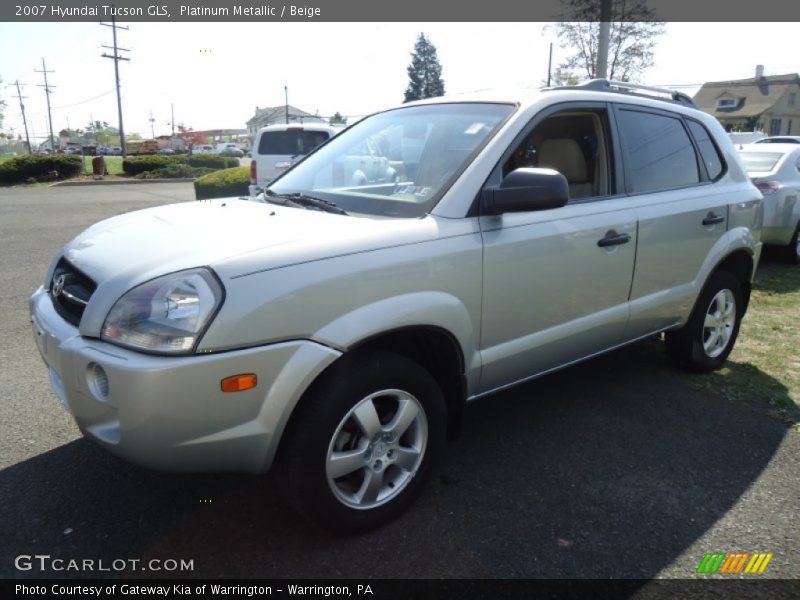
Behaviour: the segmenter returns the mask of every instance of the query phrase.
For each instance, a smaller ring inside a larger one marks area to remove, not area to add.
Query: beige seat
[[[593,185],[588,179],[587,165],[582,152],[577,142],[572,139],[566,138],[562,139],[548,139],[542,143],[538,153],[538,166],[552,168],[565,176],[568,182],[570,198],[588,197],[593,195]]]

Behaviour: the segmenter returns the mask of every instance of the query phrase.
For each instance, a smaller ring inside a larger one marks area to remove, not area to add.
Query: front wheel
[[[665,338],[668,355],[673,362],[692,370],[702,372],[709,372],[721,367],[732,350],[737,337],[744,307],[741,285],[735,277],[726,271],[716,271],[709,279],[699,297],[688,322],[681,329],[667,333]]]
[[[425,369],[407,358],[394,354],[378,352],[344,358],[312,386],[294,415],[279,460],[280,477],[287,499],[301,513],[319,525],[339,533],[355,533],[378,527],[402,513],[421,490],[425,481],[440,459],[444,447],[446,418],[444,401],[437,383]]]

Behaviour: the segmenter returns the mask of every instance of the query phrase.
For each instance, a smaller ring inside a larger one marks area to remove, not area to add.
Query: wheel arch
[[[358,359],[361,355],[380,351],[394,353],[414,361],[430,373],[439,386],[444,398],[447,417],[447,439],[455,439],[460,435],[467,390],[463,351],[455,336],[444,328],[430,325],[418,325],[401,327],[368,336],[353,343],[334,361],[317,375],[294,406],[280,433],[280,438],[275,454],[275,461],[279,460],[286,441],[297,424],[301,407],[311,395],[310,390],[320,383],[331,370]]]
[[[417,363],[428,371],[438,384],[445,399],[447,414],[447,427],[448,439],[455,439],[461,434],[461,425],[467,394],[467,385],[465,371],[465,361],[462,349],[455,336],[444,328],[430,325],[419,325],[402,327],[370,336],[352,345],[345,354],[381,350],[396,353]]]
[[[756,264],[754,258],[748,250],[744,248],[739,248],[726,256],[717,263],[711,271],[706,281],[706,283],[712,274],[720,270],[728,272],[732,275],[740,282],[744,303],[742,312],[742,316],[745,314],[748,307],[752,288],[752,281]]]

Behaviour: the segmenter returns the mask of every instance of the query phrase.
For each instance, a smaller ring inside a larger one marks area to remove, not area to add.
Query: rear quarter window
[[[689,118],[687,122],[690,130],[697,144],[702,159],[705,165],[709,179],[713,180],[720,176],[724,169],[724,165],[718,149],[712,140],[711,136],[704,126],[700,123]]]
[[[700,179],[696,153],[688,134],[680,118],[635,110],[621,109],[618,114],[627,158],[629,177],[627,184],[630,192],[638,193],[665,190],[699,183]]]

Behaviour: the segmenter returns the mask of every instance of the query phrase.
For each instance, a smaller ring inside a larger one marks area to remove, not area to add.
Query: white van
[[[753,131],[747,132],[727,132],[731,140],[735,145],[740,147],[741,145],[753,143],[766,137],[765,132]]]
[[[317,147],[344,130],[344,126],[333,126],[322,123],[307,123],[303,124],[281,124],[260,128],[253,139],[252,158],[250,166],[250,195],[255,196],[273,180]]]

